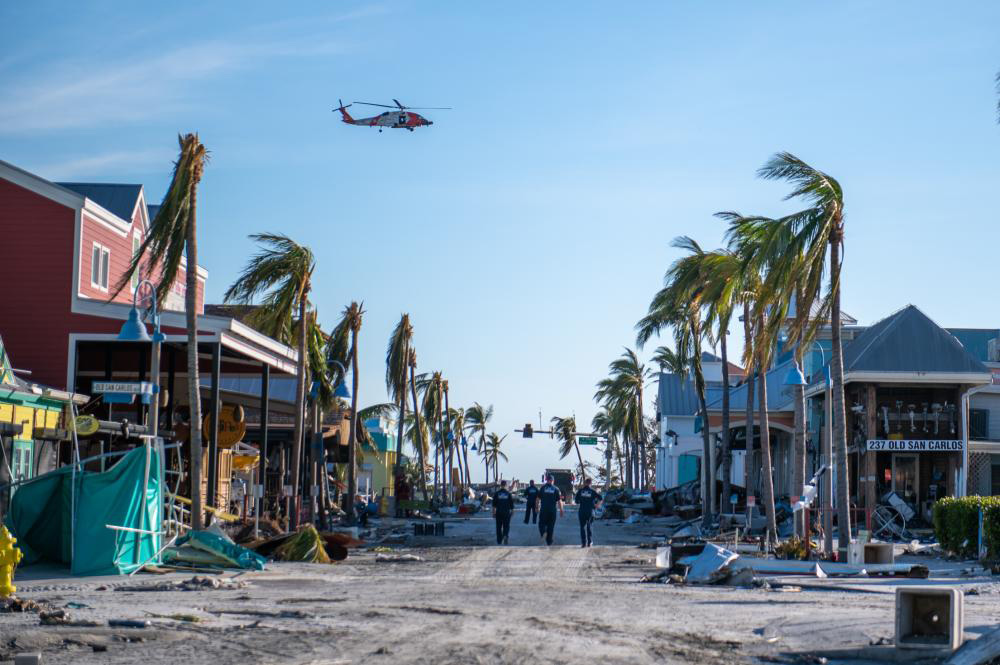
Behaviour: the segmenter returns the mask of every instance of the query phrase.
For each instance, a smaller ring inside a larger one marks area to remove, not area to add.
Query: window
[[[109,277],[110,250],[97,243],[94,243],[92,253],[91,280],[91,285],[94,287],[104,291],[108,291]]]
[[[140,247],[142,243],[141,237],[140,237],[138,232],[133,234],[132,243],[132,260],[134,261],[135,257],[139,254]],[[140,280],[139,270],[136,270],[131,277],[131,287],[133,291],[137,288]]]
[[[970,409],[969,416],[969,438],[976,440],[985,440],[989,439],[989,409]]]

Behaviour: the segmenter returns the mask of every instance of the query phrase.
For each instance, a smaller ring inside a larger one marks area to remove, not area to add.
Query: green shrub
[[[980,508],[984,514],[984,533],[989,557],[995,557],[1000,551],[1000,496],[971,496],[960,498],[944,498],[937,501],[933,508],[933,526],[938,542],[945,551],[965,557],[976,557],[978,544],[978,519]]]

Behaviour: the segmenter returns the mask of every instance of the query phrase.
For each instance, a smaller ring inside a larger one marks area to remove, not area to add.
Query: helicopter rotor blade
[[[404,107],[405,109],[410,110],[452,110],[452,107]]]
[[[354,101],[353,104],[358,104],[374,106],[378,107],[391,108],[393,109],[397,107],[389,105],[375,103],[371,103],[358,101]]]

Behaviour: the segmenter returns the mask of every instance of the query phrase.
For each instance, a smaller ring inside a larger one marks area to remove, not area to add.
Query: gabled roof
[[[989,361],[988,348],[989,341],[995,339],[1000,338],[1000,329],[947,328],[946,330],[958,339],[965,349],[974,357],[983,362]]]
[[[789,386],[783,384],[794,361],[790,359],[777,365],[766,374],[768,411],[779,411],[789,406],[792,398]],[[748,382],[744,383],[730,390],[730,407],[733,412],[744,410],[747,398]],[[708,401],[709,411],[716,411],[721,409],[721,389],[717,399]],[[759,387],[755,382],[754,391],[754,409],[759,407],[759,398],[757,391]]]
[[[659,373],[658,404],[661,414],[667,416],[688,416],[695,415],[700,409],[697,392],[693,378],[689,377],[682,379],[679,375],[668,373]],[[710,406],[713,401],[721,397],[722,384],[708,383],[706,387],[706,401]]]
[[[966,373],[989,374],[989,369],[978,360],[961,344],[957,338],[939,326],[912,304],[871,326],[859,335],[844,348],[844,372],[924,373]]]
[[[85,196],[126,222],[130,223],[143,185],[133,184],[85,183],[74,183],[62,182],[57,184]]]
[[[855,325],[859,322],[855,318],[846,313],[842,310],[840,314],[841,325]],[[810,308],[810,319],[818,319],[821,306],[821,302],[813,302]],[[787,319],[793,319],[796,315],[796,302],[793,294],[793,297],[790,303],[787,315]]]

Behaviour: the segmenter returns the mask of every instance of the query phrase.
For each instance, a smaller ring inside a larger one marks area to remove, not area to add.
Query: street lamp
[[[832,485],[833,481],[832,446],[832,386],[830,370],[825,358],[825,352],[818,340],[813,340],[810,350],[814,347],[820,351],[824,370],[825,388],[825,423],[826,435],[822,440],[823,448],[821,465],[826,464],[830,466],[831,473],[825,474],[822,481],[824,513],[823,518],[824,540],[824,548],[827,553],[832,552],[832,519],[833,497]],[[800,385],[804,386],[808,384],[797,364],[793,363],[793,367],[788,372],[784,384],[790,386]]]

